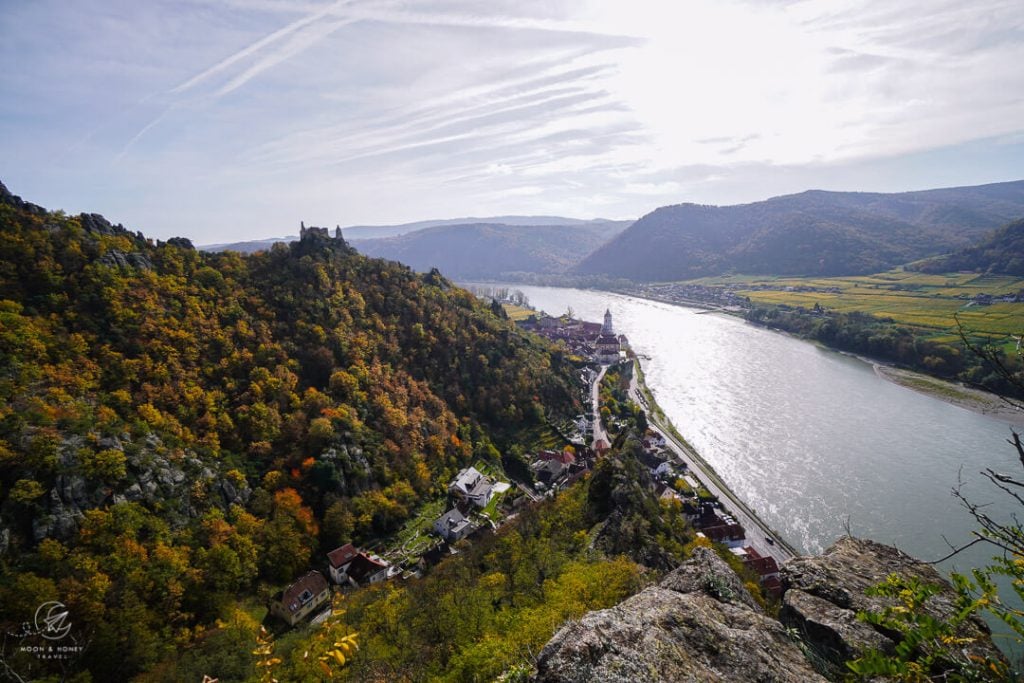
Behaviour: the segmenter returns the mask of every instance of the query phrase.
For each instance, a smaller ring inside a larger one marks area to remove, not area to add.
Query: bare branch
[[[996,374],[1013,387],[1018,395],[1024,395],[1024,382],[1015,375],[1013,371],[1006,366],[998,349],[977,344],[971,341],[965,328],[957,313],[953,313],[957,328],[957,334],[964,345],[968,350],[990,366]],[[1008,405],[1018,410],[1024,410],[1024,402],[998,393],[999,398]],[[967,382],[973,387],[988,391],[991,389],[974,382]],[[1023,358],[1019,342],[1017,356]],[[1024,455],[1022,455],[1022,463],[1024,463]]]
[[[1020,483],[1008,478],[1004,475],[1000,475],[995,473],[990,470],[981,473],[994,484],[998,488],[1014,498],[1024,507],[1024,499],[1020,495],[1013,491],[1003,483],[1007,478],[1012,483],[1018,486],[1023,486]]]
[[[987,540],[979,536],[972,541],[964,545],[958,547],[954,547],[945,536],[941,537],[953,551],[945,556],[938,559],[924,562],[927,564],[938,564],[955,556],[965,550],[979,543],[984,542]]]
[[[1014,446],[1017,451],[1020,461],[1024,467],[1024,444],[1022,444],[1020,436],[1016,431],[1011,428],[1011,438],[1006,441]]]

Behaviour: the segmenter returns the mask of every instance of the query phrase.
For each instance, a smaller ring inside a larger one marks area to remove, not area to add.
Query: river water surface
[[[633,349],[641,356],[648,386],[677,429],[745,502],[799,550],[818,553],[843,534],[846,523],[854,534],[892,544],[923,560],[939,559],[949,551],[943,536],[956,544],[967,540],[975,522],[950,494],[961,478],[964,492],[977,502],[993,501],[989,514],[1015,512],[978,474],[985,467],[1020,475],[1021,468],[1006,440],[1011,432],[1007,423],[966,410],[900,386],[878,376],[870,364],[725,315],[608,293],[574,289],[507,285],[524,292],[534,307],[558,316],[571,307],[578,318],[600,322],[606,307],[612,311],[616,331],[627,335]],[[981,566],[994,552],[978,547],[944,564],[946,570]]]

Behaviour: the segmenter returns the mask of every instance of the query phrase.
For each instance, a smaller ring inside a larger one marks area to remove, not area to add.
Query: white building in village
[[[619,338],[615,335],[613,326],[611,310],[607,308],[604,317],[604,322],[600,333],[595,342],[597,361],[603,364],[617,363],[620,359],[620,350],[621,346]]]
[[[493,496],[494,483],[472,466],[460,471],[448,490],[453,496],[470,503],[480,508],[485,508]]]

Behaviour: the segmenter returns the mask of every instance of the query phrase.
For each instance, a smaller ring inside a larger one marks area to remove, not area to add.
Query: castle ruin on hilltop
[[[304,221],[300,221],[300,241],[304,241],[308,239],[315,239],[319,238],[326,239],[332,239],[328,228],[312,226],[308,228],[305,226]],[[333,239],[345,243],[340,226],[336,225],[335,234]]]

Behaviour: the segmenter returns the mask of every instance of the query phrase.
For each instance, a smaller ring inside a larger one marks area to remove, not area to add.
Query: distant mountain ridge
[[[989,231],[1024,215],[1024,180],[971,187],[960,187],[892,194],[840,192],[814,190],[748,204],[723,207],[691,204],[662,207],[648,214],[583,260],[576,268],[576,274],[626,278],[639,281],[680,280],[732,271],[753,274],[803,275],[839,275],[878,272],[907,262],[969,246]]]
[[[628,227],[630,221],[598,221],[569,225],[506,225],[487,223],[436,226],[399,236],[380,239],[350,241],[363,254],[400,261],[418,271],[425,272],[436,267],[447,276],[458,279],[499,279],[514,273],[562,274],[566,272],[588,254]]]
[[[504,216],[481,218],[474,217],[427,220],[395,225],[358,225],[342,227],[345,238],[350,240],[386,238],[412,233],[420,230],[442,226],[478,224],[487,224],[517,226],[583,226],[614,222],[606,219],[597,218],[588,220],[553,216],[530,216],[508,215]],[[212,252],[219,251],[235,251],[243,253],[253,253],[271,248],[274,243],[297,241],[299,236],[298,235],[227,243],[218,243],[198,246],[200,250]]]
[[[593,224],[612,222],[607,219],[598,218],[592,219],[579,219],[556,216],[545,216],[506,215],[494,217],[468,217],[448,219],[435,219],[395,225],[360,225],[343,228],[347,239],[368,239],[389,237],[412,233],[424,229],[443,226],[479,224],[492,224],[512,226],[541,226],[566,225],[581,226]]]

